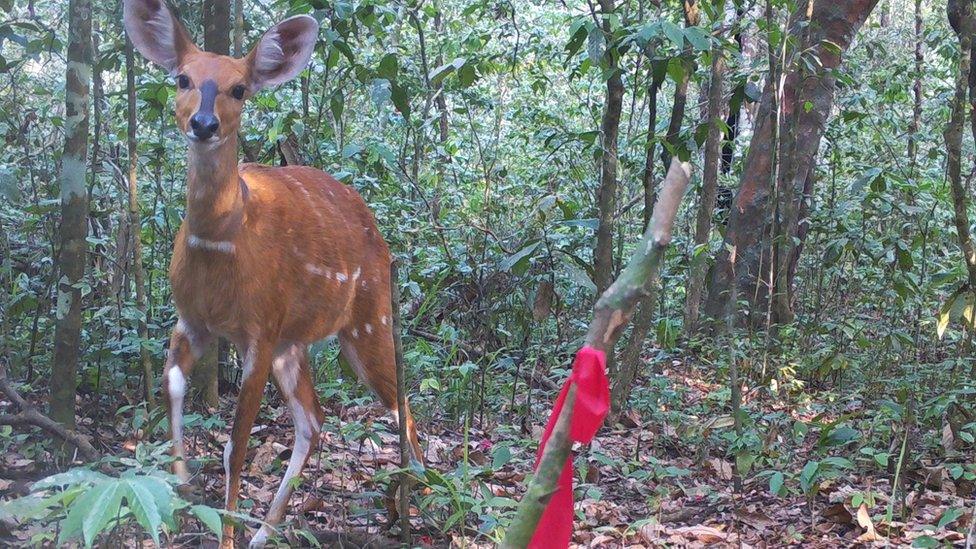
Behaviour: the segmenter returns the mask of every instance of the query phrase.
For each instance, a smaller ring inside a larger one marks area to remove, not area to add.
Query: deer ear
[[[175,74],[184,55],[197,50],[186,30],[172,14],[165,4],[164,0],[123,0],[124,25],[128,35],[136,49],[145,57],[165,69],[171,74]]]
[[[247,56],[251,72],[251,83],[255,90],[280,84],[292,79],[307,66],[314,48],[320,26],[315,19],[306,15],[299,15],[284,20],[266,32]]]

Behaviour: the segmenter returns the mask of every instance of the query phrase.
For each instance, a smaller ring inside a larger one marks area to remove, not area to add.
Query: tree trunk
[[[595,283],[598,296],[607,289],[613,279],[613,227],[616,204],[618,155],[618,137],[624,90],[620,74],[617,70],[619,55],[614,45],[612,32],[610,26],[610,16],[615,9],[614,0],[600,0],[603,17],[602,26],[606,44],[604,59],[610,76],[606,81],[607,91],[606,100],[601,123],[601,136],[600,183],[597,194],[599,224],[597,230],[597,237],[593,253],[594,261]]]
[[[204,49],[209,52],[226,55],[230,55],[230,23],[231,17],[230,0],[204,0],[203,13],[204,35]]]
[[[138,323],[138,332],[140,340],[140,360],[143,370],[144,386],[147,405],[150,408],[154,407],[154,376],[152,360],[147,347],[149,337],[148,332],[148,312],[141,235],[141,213],[139,204],[138,173],[138,155],[136,138],[137,126],[134,54],[132,43],[126,38],[125,58],[127,93],[128,124],[127,131],[128,173],[130,232],[132,238],[133,264],[136,301],[136,305],[141,317]]]
[[[244,25],[243,4],[243,0],[234,0],[234,23],[233,46],[233,56],[239,58],[244,56],[243,46],[244,38]]]
[[[967,268],[968,282],[971,291],[976,291],[976,250],[971,237],[966,190],[961,175],[961,155],[963,132],[967,114],[966,95],[973,92],[970,81],[974,23],[972,0],[949,0],[947,7],[950,22],[959,39],[960,49],[954,95],[950,120],[945,132],[947,155],[947,172],[952,192],[954,211],[954,219],[957,235]]]
[[[651,218],[655,199],[654,164],[654,157],[656,141],[655,135],[657,120],[657,105],[658,93],[666,78],[666,63],[649,59],[651,79],[648,89],[649,103],[647,134],[645,149],[645,165],[642,174],[642,180],[644,204],[643,211],[643,229],[646,230]]]
[[[666,145],[662,150],[661,154],[662,164],[666,171],[670,164],[671,156],[671,149],[678,147],[678,140],[687,102],[687,94],[691,75],[696,71],[696,64],[694,60],[694,50],[689,42],[684,48],[681,57],[684,70],[680,79],[676,84],[676,90],[667,134],[665,140]],[[686,27],[696,26],[700,19],[700,11],[696,0],[684,0],[683,7]]]
[[[87,230],[88,196],[85,184],[89,121],[89,96],[91,83],[92,61],[91,0],[70,0],[68,8],[69,26],[65,95],[66,99],[64,130],[66,136],[60,178],[61,220],[61,248],[58,260],[61,275],[58,284],[54,358],[50,387],[50,414],[53,419],[68,427],[74,426],[77,369],[80,354],[81,314],[81,285],[84,281],[87,246],[86,236]]]
[[[727,228],[724,245],[717,255],[711,274],[705,309],[706,315],[719,321],[715,326],[725,326],[725,316],[732,314],[731,285],[736,284],[738,298],[748,303],[747,313],[735,322],[757,325],[764,319],[769,296],[763,287],[769,281],[770,255],[762,244],[772,233],[773,227],[770,180],[774,164],[773,123],[776,119],[774,89],[776,83],[767,81],[760,104],[756,125]],[[779,132],[795,127],[795,144],[791,160],[795,166],[781,173],[780,177],[789,172],[791,181],[776,182],[779,188],[788,185],[796,191],[791,194],[795,202],[802,196],[802,187],[813,165],[832,103],[835,82],[831,72],[840,65],[840,54],[847,50],[855,34],[876,4],[878,0],[845,0],[834,2],[815,2],[809,27],[811,49],[822,62],[817,71],[802,78],[800,69],[791,67],[784,81],[782,113]],[[796,37],[805,32],[805,26],[791,24],[791,34]],[[799,9],[807,10],[805,2]]]
[[[697,330],[700,302],[705,280],[707,255],[701,248],[707,249],[710,238],[712,219],[716,203],[717,185],[723,131],[721,126],[724,70],[724,60],[720,45],[716,44],[712,49],[711,76],[707,103],[708,129],[704,152],[702,187],[694,237],[694,245],[687,287],[684,320],[684,330],[687,335]],[[721,40],[721,32],[715,39]]]

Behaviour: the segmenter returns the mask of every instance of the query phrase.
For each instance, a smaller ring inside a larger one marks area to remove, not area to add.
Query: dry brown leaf
[[[856,517],[859,525],[867,531],[856,539],[859,542],[869,542],[881,540],[882,538],[876,533],[875,528],[866,504],[862,502],[857,511]]]
[[[946,453],[951,453],[954,448],[954,443],[955,437],[951,426],[949,422],[946,422],[942,430],[942,434],[941,439],[942,445]]]
[[[843,503],[835,503],[824,508],[822,514],[824,518],[832,522],[840,524],[853,524],[854,520],[850,512]]]
[[[676,528],[672,530],[675,533],[683,536],[687,539],[693,539],[705,543],[717,543],[726,541],[729,535],[716,528],[701,525]]]
[[[709,467],[713,470],[717,477],[723,480],[731,480],[733,477],[733,464],[727,461],[719,458],[712,458],[707,461]]]

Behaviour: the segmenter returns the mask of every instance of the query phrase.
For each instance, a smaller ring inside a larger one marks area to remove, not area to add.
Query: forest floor
[[[833,547],[859,544],[905,546],[962,546],[974,527],[974,483],[953,481],[940,463],[925,463],[904,473],[911,490],[906,497],[907,513],[903,518],[896,503],[896,521],[884,521],[894,475],[882,468],[863,468],[819,482],[819,489],[809,498],[796,492],[780,498],[769,491],[769,474],[749,474],[738,492],[734,490],[734,465],[721,457],[722,449],[689,442],[682,425],[652,425],[629,413],[613,428],[604,428],[587,451],[587,471],[577,471],[576,526],[573,541],[581,547],[720,546],[753,547],[801,546]],[[308,545],[308,533],[330,546],[397,547],[398,543],[387,527],[382,494],[389,472],[397,468],[398,454],[394,421],[377,406],[368,405],[328,410],[330,423],[291,502],[289,545]],[[464,456],[465,433],[436,422],[423,436],[428,467],[440,473],[441,487],[423,491],[413,500],[427,503],[412,508],[415,542],[427,546],[491,547],[487,537],[478,533],[477,507],[464,516],[470,523],[454,524],[443,533],[440,529],[456,507],[472,506],[474,501],[446,488],[467,481],[469,493],[483,499],[495,496],[503,512],[512,512],[500,502],[518,498],[536,449],[532,438],[502,429],[467,430],[468,469],[459,468]],[[253,432],[242,486],[243,511],[259,518],[276,491],[292,438],[289,416],[281,405],[267,408]],[[222,426],[211,431],[193,430],[188,441],[189,456],[207,456],[194,480],[195,489],[209,504],[220,507],[224,478],[220,457],[228,430]],[[666,373],[680,398],[682,410],[691,410],[718,389],[693,368],[677,363]],[[805,437],[782,470],[800,472],[815,453],[813,435]],[[10,452],[2,458],[5,472],[41,467],[33,457]],[[199,546],[205,528],[189,524],[184,532],[170,539],[175,546]],[[799,420],[810,419],[778,402],[750,402],[753,411],[780,412]],[[0,499],[25,492],[26,483],[9,475],[0,482]],[[131,454],[137,441],[121,439],[116,455]],[[95,440],[107,440],[104,423],[98,423]],[[220,416],[231,417],[232,400],[224,401]],[[25,542],[33,533],[22,530],[11,535]],[[851,413],[859,401],[845,401],[843,413]],[[496,462],[498,446],[508,446],[504,460]],[[774,427],[763,436],[781,437]],[[94,422],[80,428],[95,431]],[[362,425],[376,436],[363,435]]]

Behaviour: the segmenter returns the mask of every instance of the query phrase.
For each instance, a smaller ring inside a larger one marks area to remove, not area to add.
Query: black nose
[[[211,113],[202,113],[198,112],[191,117],[190,124],[193,133],[199,140],[204,140],[208,139],[216,133],[219,127],[219,122],[216,116]]]

